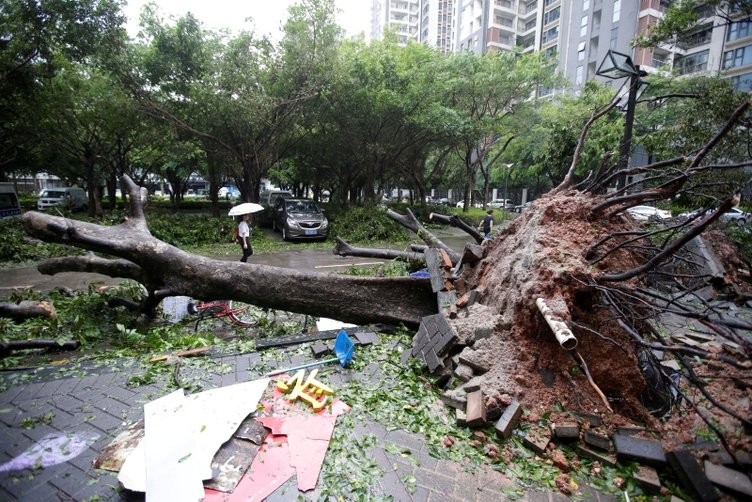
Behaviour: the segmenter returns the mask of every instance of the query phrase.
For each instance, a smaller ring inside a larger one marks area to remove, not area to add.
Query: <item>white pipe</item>
[[[544,298],[537,298],[536,304],[541,313],[551,329],[557,340],[564,349],[571,350],[577,346],[577,340],[566,324],[566,323],[559,319],[558,317],[545,302]]]

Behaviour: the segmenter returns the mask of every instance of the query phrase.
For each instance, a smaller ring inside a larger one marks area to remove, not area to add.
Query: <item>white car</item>
[[[743,211],[737,208],[731,208],[730,210],[722,214],[719,219],[724,222],[732,222],[738,225],[742,226],[752,221],[752,214]]]
[[[491,208],[503,209],[510,210],[516,207],[511,199],[495,199],[488,203],[488,207]]]
[[[660,209],[650,206],[639,205],[627,209],[627,211],[633,219],[640,221],[659,220],[668,219],[672,217],[672,216],[670,211]]]

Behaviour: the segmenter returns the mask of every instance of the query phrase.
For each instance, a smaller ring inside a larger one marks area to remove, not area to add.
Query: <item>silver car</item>
[[[273,209],[273,230],[281,232],[283,240],[308,239],[316,239],[325,240],[328,234],[328,220],[316,202],[308,199],[278,198]]]

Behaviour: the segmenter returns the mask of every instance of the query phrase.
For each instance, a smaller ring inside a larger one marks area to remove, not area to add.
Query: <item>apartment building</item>
[[[706,6],[700,5],[697,11],[702,20],[696,29],[677,40],[652,49],[632,49],[631,41],[657,23],[673,0],[373,0],[372,17],[372,36],[380,39],[385,28],[395,29],[402,43],[412,40],[428,44],[444,51],[469,51],[480,53],[497,50],[514,50],[544,52],[558,59],[559,69],[566,75],[570,89],[549,89],[543,93],[566,92],[578,93],[587,81],[596,78],[605,83],[610,83],[595,74],[609,49],[629,55],[634,63],[647,72],[670,71],[678,75],[720,75],[730,79],[738,90],[752,91],[752,28],[749,20],[741,19],[730,23]]]

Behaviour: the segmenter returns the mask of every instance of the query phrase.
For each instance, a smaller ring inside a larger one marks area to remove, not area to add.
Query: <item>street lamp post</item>
[[[610,79],[628,78],[624,85],[628,87],[626,93],[626,103],[619,106],[626,111],[623,137],[620,146],[619,157],[617,167],[619,171],[628,168],[631,147],[635,105],[638,97],[645,89],[648,83],[640,79],[648,74],[633,63],[630,56],[610,49],[595,74]],[[624,100],[624,86],[617,95],[622,100]]]
[[[510,163],[508,164],[502,164],[506,167],[505,172],[504,198],[504,203],[506,206],[506,202],[508,198],[508,180],[511,168],[514,164],[515,163]]]

